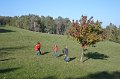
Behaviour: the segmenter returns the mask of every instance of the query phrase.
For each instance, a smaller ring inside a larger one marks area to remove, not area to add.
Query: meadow
[[[108,41],[106,41],[98,42],[95,47],[87,47],[87,51],[85,51],[84,56],[85,54],[84,61],[85,62],[80,63],[81,50],[82,52],[81,45],[75,40],[73,40],[65,35],[58,35],[43,33],[35,32],[22,29],[14,27],[8,26],[0,26],[0,79],[120,79],[120,44]],[[57,59],[53,57],[53,52],[52,48],[54,44],[57,44],[59,48],[59,54],[62,54],[62,50],[67,44],[69,51],[69,56],[70,60],[68,64],[63,60],[64,56],[60,55]],[[35,45],[38,41],[41,42],[42,46],[41,50],[44,54],[37,57],[34,48]],[[36,58],[36,60],[33,59]]]

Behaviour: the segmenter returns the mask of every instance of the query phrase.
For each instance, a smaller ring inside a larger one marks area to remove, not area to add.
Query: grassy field
[[[8,26],[6,27],[0,26],[0,79],[120,79],[120,44],[119,44],[112,42],[106,41],[97,43],[95,47],[87,47],[88,50],[85,53],[84,62],[82,63],[79,61],[81,53],[81,48],[79,44],[71,39],[68,39],[67,36],[58,35],[54,35],[43,33],[33,32],[26,30]],[[66,46],[64,45],[68,45],[69,51],[69,56],[70,60],[69,63],[64,62],[63,58],[65,57],[63,56],[59,56],[61,57],[55,58],[53,56],[53,52],[52,48],[55,43],[59,46],[59,54],[62,54],[62,49]],[[35,62],[34,58],[36,57],[34,46],[39,40],[42,44],[42,46],[41,51],[46,53],[43,55],[38,56]]]

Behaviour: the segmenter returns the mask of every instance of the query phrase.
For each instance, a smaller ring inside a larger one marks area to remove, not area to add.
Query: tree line
[[[45,16],[47,17],[43,16],[40,16],[32,14],[28,14],[30,15],[15,16],[14,17],[6,16],[0,16],[0,25],[7,25],[17,27],[24,29],[26,29],[32,31],[45,33],[56,34],[63,35],[68,27],[70,26],[71,22],[69,19],[70,18],[64,18],[60,16],[59,17],[54,19],[54,18],[50,16]]]
[[[67,29],[71,26],[72,26],[72,23],[69,18],[64,18],[60,16],[58,16],[58,17],[54,19],[53,17],[49,16],[42,16],[31,14],[27,14],[29,15],[13,16],[14,17],[8,16],[0,16],[0,25],[5,25],[12,26],[28,30],[38,32],[46,33],[55,34],[62,35],[66,34]],[[106,38],[107,40],[115,42],[120,43],[120,26],[117,26],[111,23],[109,24],[105,28],[101,28],[105,30],[103,31],[107,33],[104,34],[106,34]]]

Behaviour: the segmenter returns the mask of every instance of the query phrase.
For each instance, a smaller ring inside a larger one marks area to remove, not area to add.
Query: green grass
[[[54,35],[43,33],[33,32],[26,30],[8,26],[6,27],[0,27],[0,79],[120,79],[120,44],[119,44],[112,42],[106,41],[97,43],[96,46],[97,47],[87,47],[88,51],[85,52],[85,53],[87,57],[85,58],[83,63],[80,63],[79,61],[81,53],[81,48],[79,44],[71,39],[68,39],[67,36],[58,35]],[[52,47],[55,43],[56,44],[59,46],[59,54],[61,54],[62,49],[66,46],[64,45],[68,45],[69,51],[69,58],[74,58],[68,63],[64,62],[63,57],[65,56],[63,56],[56,58],[53,57],[53,52]],[[40,56],[40,59],[37,58],[37,59],[35,62],[34,59],[36,56],[34,49],[34,45],[39,41],[43,44],[42,45],[41,51],[47,52],[49,53]],[[88,52],[92,52],[93,53],[88,53]]]

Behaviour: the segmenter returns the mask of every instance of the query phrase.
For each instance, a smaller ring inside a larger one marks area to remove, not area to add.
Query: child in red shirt
[[[53,48],[54,54],[53,54],[55,58],[58,57],[58,46],[56,44]]]
[[[35,46],[35,50],[38,56],[39,55],[41,54],[41,49],[40,51],[41,47],[41,43],[39,41]]]

